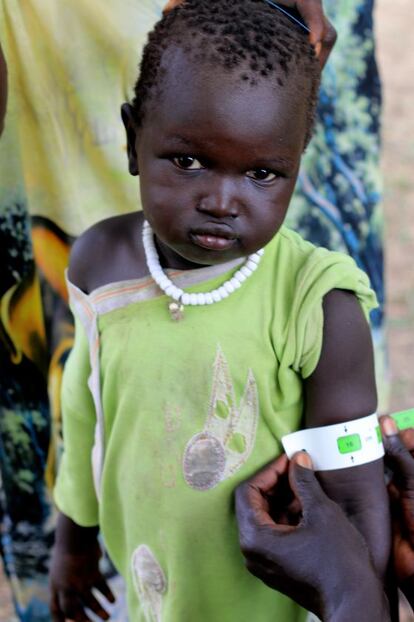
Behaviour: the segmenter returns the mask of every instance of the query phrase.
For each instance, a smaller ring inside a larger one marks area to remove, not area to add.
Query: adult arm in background
[[[397,426],[391,417],[382,417],[380,421],[383,433],[384,446],[386,451],[386,462],[394,475],[388,486],[391,503],[391,512],[393,531],[393,562],[394,572],[399,588],[403,591],[414,612],[414,429],[409,429],[398,434]]]
[[[378,578],[365,542],[337,504],[330,500],[323,491],[312,469],[312,462],[307,454],[300,452],[289,462],[284,454],[236,489],[236,512],[238,523],[241,549],[246,559],[247,570],[270,587],[285,594],[316,615],[325,622],[346,622],[363,619],[367,622],[390,622],[388,603],[384,593],[382,583]]]
[[[296,8],[303,18],[310,30],[309,41],[314,47],[322,69],[325,64],[334,46],[337,36],[336,30],[326,17],[321,0],[274,0],[277,2],[288,7]],[[165,7],[164,12],[171,10],[185,1],[183,0],[169,0]]]
[[[7,82],[7,67],[5,58],[0,43],[0,137],[2,133],[4,128],[4,121],[6,112],[7,102],[8,83]]]

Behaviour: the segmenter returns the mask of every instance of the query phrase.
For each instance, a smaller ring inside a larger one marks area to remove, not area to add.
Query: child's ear
[[[130,174],[135,176],[139,175],[138,160],[136,148],[137,134],[137,128],[133,117],[133,113],[131,105],[125,102],[121,107],[121,117],[126,131],[127,145],[127,151],[129,170]]]

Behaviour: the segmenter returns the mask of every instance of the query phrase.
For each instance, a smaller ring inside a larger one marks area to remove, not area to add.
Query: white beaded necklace
[[[161,267],[154,241],[154,235],[151,227],[147,221],[144,221],[142,230],[143,244],[148,269],[152,277],[162,291],[175,301],[169,304],[169,309],[172,319],[177,320],[182,319],[185,305],[195,306],[198,305],[207,305],[219,302],[227,297],[242,285],[242,284],[257,268],[264,250],[262,249],[248,256],[243,266],[236,271],[232,278],[225,282],[218,288],[206,293],[187,293],[175,285],[167,276]]]

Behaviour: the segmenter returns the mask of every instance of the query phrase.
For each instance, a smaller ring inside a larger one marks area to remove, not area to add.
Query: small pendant
[[[172,320],[177,321],[181,321],[184,317],[184,306],[180,303],[174,301],[169,304],[169,309],[170,315]]]

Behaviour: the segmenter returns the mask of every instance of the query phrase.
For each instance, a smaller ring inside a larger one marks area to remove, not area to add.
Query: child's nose
[[[240,200],[238,193],[237,183],[232,180],[223,180],[211,183],[201,198],[197,207],[198,211],[209,214],[217,218],[228,217],[236,218],[239,214],[240,208]]]

